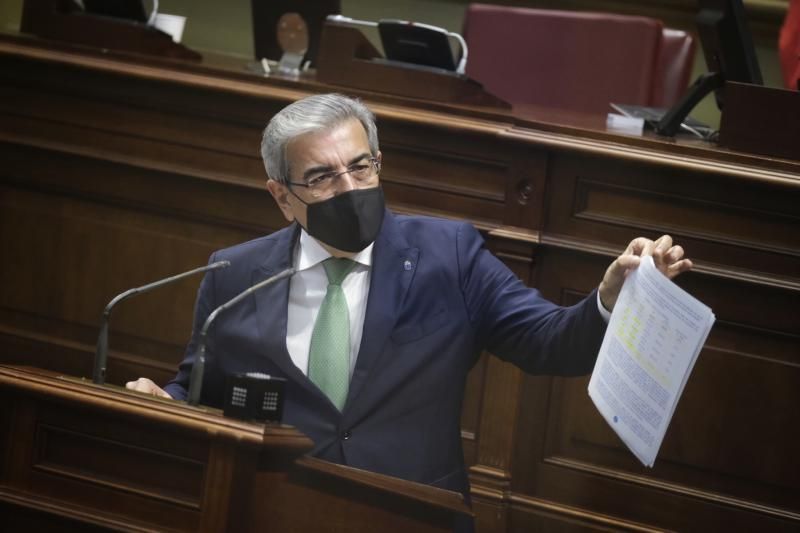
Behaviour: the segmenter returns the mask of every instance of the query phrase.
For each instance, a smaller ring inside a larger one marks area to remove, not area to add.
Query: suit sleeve
[[[525,286],[513,272],[485,248],[484,240],[470,224],[459,225],[456,242],[460,282],[466,308],[481,347],[533,374],[582,375],[592,370],[606,327],[597,307],[595,290],[579,303],[569,307],[559,306],[543,298],[537,290]]]

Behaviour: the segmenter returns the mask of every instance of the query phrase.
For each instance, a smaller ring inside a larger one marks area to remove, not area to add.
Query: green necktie
[[[355,264],[352,260],[331,257],[323,262],[329,282],[326,294],[319,310],[311,337],[308,376],[330,399],[341,412],[345,402],[349,386],[350,350],[350,328],[348,307],[341,284]]]

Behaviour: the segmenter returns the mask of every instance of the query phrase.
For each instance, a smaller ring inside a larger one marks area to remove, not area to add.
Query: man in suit
[[[396,215],[385,209],[379,178],[382,161],[373,115],[362,103],[340,95],[316,95],[291,104],[272,118],[264,133],[262,153],[269,178],[267,187],[291,226],[267,236],[214,253],[210,261],[229,260],[231,267],[207,274],[199,290],[193,336],[176,378],[161,389],[145,378],[128,384],[129,388],[184,400],[197,346],[197,333],[212,310],[252,285],[293,265],[297,272],[291,279],[272,284],[218,317],[209,336],[209,355],[203,387],[203,403],[221,405],[226,374],[256,371],[287,378],[283,421],[299,428],[315,442],[313,454],[324,459],[469,494],[469,486],[463,460],[459,422],[466,376],[484,348],[528,372],[577,376],[591,371],[605,330],[607,314],[613,307],[627,270],[637,267],[641,255],[652,255],[659,269],[671,278],[692,266],[667,235],[656,241],[636,238],[608,269],[597,290],[576,306],[562,308],[542,298],[485,249],[482,238],[470,224],[424,217]]]

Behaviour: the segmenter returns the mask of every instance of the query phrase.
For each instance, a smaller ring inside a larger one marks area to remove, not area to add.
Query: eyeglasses
[[[350,166],[345,170],[340,172],[328,172],[311,176],[303,182],[295,182],[289,181],[288,184],[307,188],[312,197],[318,198],[330,195],[335,191],[338,180],[342,175],[349,174],[356,183],[360,186],[368,186],[377,182],[377,178],[380,171],[380,163],[377,158],[372,157],[361,162]]]

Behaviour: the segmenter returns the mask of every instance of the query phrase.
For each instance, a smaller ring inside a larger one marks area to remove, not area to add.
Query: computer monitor
[[[696,18],[696,23],[707,66],[707,72],[695,81],[686,94],[659,122],[655,129],[659,134],[673,136],[678,130],[681,124],[688,114],[705,96],[714,91],[718,107],[722,110],[724,105],[722,89],[725,81],[734,81],[762,85],[763,83],[752,38],[747,25],[742,0],[698,0],[699,9]]]
[[[455,71],[457,67],[449,41],[449,32],[445,29],[425,24],[393,19],[381,19],[378,24],[379,33],[386,58],[390,60],[419,65],[429,66],[451,71]]]

